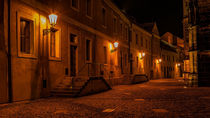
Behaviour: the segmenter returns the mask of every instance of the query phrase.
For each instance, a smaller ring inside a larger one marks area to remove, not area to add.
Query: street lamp
[[[44,35],[46,35],[51,32],[55,32],[58,31],[58,30],[54,28],[57,23],[57,20],[58,16],[54,14],[50,14],[49,17],[50,25],[51,25],[50,29],[44,29],[43,31]]]
[[[145,57],[145,53],[143,52],[141,53],[139,53],[139,58],[142,59]]]
[[[159,64],[162,62],[162,59],[156,59],[156,63]]]
[[[114,49],[111,48],[111,52],[115,52],[119,46],[119,43],[116,41],[113,43],[114,47]],[[110,45],[113,45],[111,43]],[[111,47],[113,46],[110,46]]]

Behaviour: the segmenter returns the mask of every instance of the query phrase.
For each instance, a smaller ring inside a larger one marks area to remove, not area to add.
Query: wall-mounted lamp
[[[115,52],[117,49],[119,45],[120,44],[116,41],[112,44],[114,45],[114,49],[111,49],[111,52]]]
[[[182,65],[179,63],[176,65],[179,67]]]
[[[159,64],[162,62],[162,59],[156,59],[156,63]]]
[[[50,25],[51,25],[50,29],[44,29],[43,31],[44,35],[46,35],[51,32],[55,32],[58,31],[58,30],[54,28],[57,22],[57,20],[58,16],[54,14],[50,14],[49,17]]]
[[[145,57],[145,53],[143,52],[141,53],[139,53],[139,58],[142,59]]]

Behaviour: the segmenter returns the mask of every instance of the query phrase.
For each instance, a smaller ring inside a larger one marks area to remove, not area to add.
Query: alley
[[[73,117],[78,118],[85,117],[83,118],[91,117],[95,118],[112,117],[138,118],[145,117],[151,117],[170,118],[174,117],[178,118],[191,117],[199,118],[200,117],[210,117],[210,88],[206,88],[186,87],[183,80],[167,79],[162,79],[158,80],[152,80],[149,82],[140,84],[132,85],[122,85],[113,87],[113,89],[109,91],[93,95],[77,98],[57,98],[55,97],[30,101],[26,101],[17,103],[7,104],[0,104],[0,117],[2,118],[6,117],[17,118],[26,118],[37,117],[41,118],[56,117]]]

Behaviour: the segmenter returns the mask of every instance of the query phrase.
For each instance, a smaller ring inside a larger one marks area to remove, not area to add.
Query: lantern
[[[53,14],[50,14],[49,16],[50,24],[53,28],[56,24],[57,22],[57,15]]]

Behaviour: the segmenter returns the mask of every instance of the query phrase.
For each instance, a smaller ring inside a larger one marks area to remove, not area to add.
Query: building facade
[[[184,63],[185,57],[184,44],[184,40],[176,36],[169,32],[166,32],[161,38],[161,53],[163,61],[162,68],[163,74],[164,72],[163,76],[167,78],[180,78],[184,77]]]
[[[0,9],[0,23],[0,74],[2,75],[0,79],[0,103],[7,102],[27,100],[50,96],[52,90],[63,84],[70,89],[76,84],[81,84],[81,86],[91,77],[103,77],[110,86],[128,83],[137,75],[145,76],[148,79],[156,79],[164,77],[175,77],[175,74],[169,74],[168,70],[174,70],[172,66],[176,63],[165,64],[163,55],[172,55],[177,58],[177,53],[161,45],[160,37],[156,23],[153,23],[140,25],[132,20],[114,4],[109,0],[47,0],[1,0]],[[48,16],[53,13],[57,15],[57,22],[53,29]],[[165,70],[168,74],[164,76]],[[167,65],[162,67],[162,64]],[[170,46],[168,43],[166,47]]]
[[[210,27],[209,28],[210,20],[209,12],[210,10],[210,1],[206,0],[184,0],[183,2],[185,3],[184,8],[184,19],[188,19],[183,23],[186,24],[186,32],[189,32],[188,38],[186,35],[186,40],[189,40],[189,72],[190,70],[189,79],[191,80],[195,83],[199,83],[195,85],[204,86],[208,86],[210,85],[209,76],[209,69],[210,65],[209,58],[209,53]],[[184,32],[184,34],[186,34],[187,35],[188,34]]]

